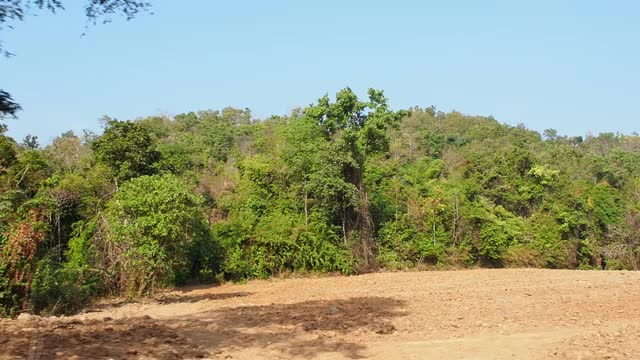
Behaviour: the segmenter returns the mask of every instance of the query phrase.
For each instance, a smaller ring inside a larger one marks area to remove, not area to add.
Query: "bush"
[[[535,249],[522,245],[515,245],[508,249],[506,253],[504,258],[504,262],[507,267],[518,268],[539,268],[544,267],[546,263],[543,256]]]
[[[88,303],[91,299],[97,295],[97,290],[96,283],[89,278],[85,278],[80,270],[72,267],[69,263],[62,265],[52,256],[47,256],[38,262],[32,285],[30,297],[32,310],[37,313],[44,312],[52,314],[67,314],[77,310]]]
[[[12,317],[18,314],[21,307],[21,287],[17,287],[13,285],[10,279],[6,274],[6,266],[2,265],[0,268],[0,317]]]
[[[530,249],[534,249],[538,253],[542,260],[540,267],[555,268],[564,268],[568,267],[568,263],[566,246],[572,242],[562,240],[563,229],[563,225],[559,224],[551,214],[541,212],[533,215],[529,220],[529,226],[528,230],[530,235],[531,241],[525,245]]]
[[[478,260],[482,266],[503,266],[505,252],[507,251],[512,244],[517,244],[522,238],[524,233],[522,220],[516,217],[499,205],[494,207],[484,202],[473,205],[471,216],[472,223],[474,223],[477,231],[472,232],[470,244],[472,245],[472,252],[477,255]]]
[[[152,292],[157,288],[175,284],[177,274],[189,273],[194,263],[203,259],[188,257],[206,255],[202,252],[195,250],[188,254],[193,245],[208,241],[208,232],[203,209],[203,198],[192,193],[190,189],[176,177],[171,175],[141,176],[125,183],[108,204],[103,216],[99,220],[99,231],[94,238],[102,245],[102,251],[107,261],[108,276],[113,276],[113,287],[128,295],[138,296],[144,293]]]
[[[353,272],[354,264],[354,258],[345,247],[341,246],[341,240],[336,230],[312,216],[308,226],[305,226],[303,217],[299,215],[295,216],[286,216],[276,213],[266,214],[254,227],[240,222],[226,221],[213,225],[213,236],[220,243],[224,257],[222,269],[227,279],[238,280],[244,278],[265,278],[273,274],[291,271],[316,272],[329,272],[336,271],[348,274]]]
[[[461,268],[473,266],[477,261],[472,252],[472,246],[467,243],[464,243],[459,246],[451,247],[447,249],[446,256],[443,261],[443,265],[447,267],[457,268]]]
[[[423,264],[437,265],[443,258],[445,253],[445,246],[440,238],[444,236],[440,233],[437,233],[435,242],[433,237],[434,235],[431,231],[427,233],[419,228],[415,221],[412,220],[408,214],[403,214],[398,217],[397,221],[389,221],[383,225],[379,232],[378,246],[379,252],[378,260],[381,266],[398,269]]]

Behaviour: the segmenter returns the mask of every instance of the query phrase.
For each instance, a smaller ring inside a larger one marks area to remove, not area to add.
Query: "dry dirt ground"
[[[0,321],[0,359],[28,358],[35,359],[104,359],[108,358],[157,359],[205,358],[222,359],[352,359],[363,358],[386,359],[640,359],[640,272],[532,270],[469,270],[465,271],[377,273],[359,276],[253,281],[246,284],[183,289],[163,294],[143,303],[102,305],[84,314],[60,318],[44,318],[34,317]]]

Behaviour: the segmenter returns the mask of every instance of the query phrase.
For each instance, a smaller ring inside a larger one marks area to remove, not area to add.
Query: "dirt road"
[[[65,318],[38,318],[0,321],[0,358],[64,359],[115,358],[151,359],[209,358],[218,359],[283,359],[298,358],[337,359],[369,358],[380,359],[640,359],[640,272],[524,270],[467,270],[469,271],[381,273],[349,277],[255,281],[240,285],[185,289],[164,294],[146,303],[98,307],[92,312]]]

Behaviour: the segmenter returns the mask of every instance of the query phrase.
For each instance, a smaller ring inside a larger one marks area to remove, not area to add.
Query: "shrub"
[[[291,271],[326,272],[337,271],[347,274],[353,272],[354,266],[354,259],[350,252],[344,247],[336,229],[312,216],[307,227],[302,216],[287,216],[277,213],[271,213],[264,216],[257,224],[252,226],[236,221],[226,221],[213,225],[213,237],[219,242],[224,254],[224,262],[221,268],[227,279],[238,280],[244,278],[263,278],[273,274]]]
[[[99,218],[99,231],[95,237],[102,246],[102,251],[107,261],[108,276],[113,276],[114,287],[126,294],[138,296],[158,288],[176,283],[176,274],[190,271],[191,263],[199,259],[189,258],[189,250],[194,243],[205,241],[204,237],[208,236],[202,204],[203,198],[192,193],[190,189],[176,177],[171,175],[155,175],[136,178],[124,184],[108,204],[103,216]]]
[[[94,278],[83,276],[83,272],[67,263],[63,265],[51,256],[47,256],[38,262],[35,274],[33,280],[30,298],[33,311],[37,313],[44,312],[52,314],[70,313],[79,309],[86,304],[94,297],[98,294],[98,288]]]
[[[540,252],[535,249],[522,245],[515,245],[508,249],[506,253],[504,258],[504,262],[507,267],[522,268],[520,267],[530,268],[540,268],[545,266],[545,261],[543,257]]]

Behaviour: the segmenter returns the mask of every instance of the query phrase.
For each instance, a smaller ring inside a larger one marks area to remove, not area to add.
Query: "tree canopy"
[[[392,110],[382,91],[370,89],[364,99],[348,88],[285,115],[256,120],[248,109],[209,110],[123,121],[106,118],[103,134],[81,137],[66,131],[42,149],[34,137],[19,141],[0,134],[0,312],[9,316],[25,310],[72,312],[98,296],[114,294],[136,297],[162,287],[200,281],[239,281],[289,272],[359,273],[379,269],[490,267],[535,267],[581,269],[640,269],[640,136],[606,133],[597,136],[569,137],[549,128],[541,134],[522,126],[503,125],[494,118],[442,112],[433,107]]]

